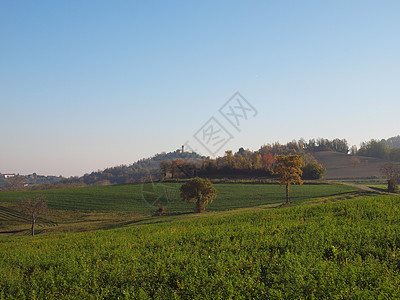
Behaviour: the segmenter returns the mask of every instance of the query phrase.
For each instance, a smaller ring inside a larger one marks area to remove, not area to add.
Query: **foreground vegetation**
[[[3,239],[0,244],[0,298],[30,299],[41,298],[87,298],[122,299],[127,298],[146,299],[152,298],[177,299],[230,299],[264,299],[268,297],[274,299],[325,298],[336,299],[357,298],[361,299],[400,298],[400,225],[400,197],[386,195],[311,206],[307,205],[212,217],[213,213],[205,213],[201,218],[167,223],[127,227],[111,230],[59,235],[50,237]]]

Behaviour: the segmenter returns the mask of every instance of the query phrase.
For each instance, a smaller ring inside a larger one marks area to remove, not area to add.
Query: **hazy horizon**
[[[386,139],[400,134],[398,116],[400,109],[400,76],[399,1],[337,1],[332,3],[313,1],[298,3],[263,1],[242,2],[208,1],[186,3],[154,1],[150,3],[128,2],[52,2],[7,1],[0,3],[0,32],[2,39],[0,50],[0,95],[3,126],[0,173],[38,174],[72,176],[123,164],[129,164],[157,153],[174,151],[187,142],[202,155],[211,155],[194,136],[210,118],[214,117],[226,130],[231,139],[215,153],[221,155],[227,149],[235,151],[240,147],[257,150],[262,144],[312,138],[345,138],[352,146],[371,139]],[[238,119],[239,125],[232,124],[219,111],[238,90],[252,108]]]

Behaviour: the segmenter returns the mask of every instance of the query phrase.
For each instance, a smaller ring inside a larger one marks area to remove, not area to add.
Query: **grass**
[[[24,192],[0,192],[0,203],[17,203],[21,197],[28,197],[33,194],[45,194],[50,207],[56,209],[86,211],[105,211],[147,213],[153,212],[159,203],[167,206],[169,211],[183,212],[192,210],[193,206],[181,201],[179,194],[180,183],[171,183],[153,184],[148,183],[143,185],[139,184],[115,185],[109,186],[65,189]],[[210,210],[220,210],[235,209],[283,202],[285,198],[285,189],[275,184],[215,184],[218,194],[217,199],[209,206]],[[313,198],[353,192],[358,190],[350,186],[325,184],[327,185],[312,185],[292,186],[291,202],[296,205]]]
[[[345,178],[341,179],[339,178],[335,180],[337,181],[351,183],[365,185],[369,186],[370,185],[384,185],[386,184],[386,180],[383,176],[382,178]]]
[[[35,235],[48,235],[57,233],[76,232],[113,228],[127,225],[142,219],[146,216],[145,215],[136,213],[126,212],[102,212],[96,211],[90,212],[70,210],[49,209],[47,215],[40,217],[36,224]],[[30,227],[30,220],[19,214],[16,206],[8,203],[3,203],[0,207],[0,237],[5,237],[26,236],[31,234]]]
[[[68,232],[77,232],[102,229],[107,229],[134,223],[146,224],[154,222],[169,222],[182,219],[196,217],[192,213],[194,206],[183,202],[179,199],[179,190],[180,184],[167,183],[156,185],[147,184],[143,185],[137,184],[55,190],[28,192],[10,192],[0,193],[0,237],[12,237],[30,234],[30,221],[18,213],[17,203],[21,197],[28,197],[33,194],[44,193],[49,203],[49,213],[38,221],[36,233],[40,235]],[[209,206],[208,211],[214,211],[216,216],[225,211],[245,209],[251,210],[269,207],[277,207],[285,201],[284,189],[275,184],[215,184],[218,191],[218,198]],[[353,197],[358,195],[355,188],[339,185],[304,185],[302,186],[293,186],[292,191],[291,206],[298,205],[306,201],[318,201],[318,199],[335,195]],[[150,216],[155,210],[159,202],[166,206],[168,216],[158,219]]]
[[[17,299],[166,299],[381,299],[400,298],[400,196],[372,196],[344,201],[347,195],[337,195],[332,197],[318,197],[312,202],[337,201],[318,205],[302,205],[277,209],[263,208],[253,212],[248,208],[241,208],[241,213],[230,211],[216,211],[207,213],[198,218],[190,218],[161,223],[136,225],[116,229],[38,237],[34,239],[27,237],[0,240],[0,298]]]

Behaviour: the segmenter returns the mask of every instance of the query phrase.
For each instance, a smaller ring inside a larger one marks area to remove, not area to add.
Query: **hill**
[[[97,183],[98,184],[102,182],[105,184],[119,184],[139,182],[145,179],[148,181],[152,177],[160,178],[160,163],[165,160],[169,161],[176,159],[181,159],[187,161],[196,161],[206,158],[194,152],[182,152],[178,150],[173,152],[157,154],[150,158],[142,159],[130,165],[124,165],[108,168],[104,170],[99,170],[85,175],[81,177],[71,177],[60,182],[65,183],[73,183],[82,182],[89,185]]]
[[[390,147],[397,148],[400,148],[400,134],[399,136],[393,137],[386,140],[382,140]]]
[[[379,176],[382,176],[380,169],[383,164],[389,160],[377,158],[362,156],[354,156],[342,153],[331,151],[322,151],[320,152],[314,152],[313,154],[320,164],[321,163],[327,169],[327,173],[325,179],[355,178]]]

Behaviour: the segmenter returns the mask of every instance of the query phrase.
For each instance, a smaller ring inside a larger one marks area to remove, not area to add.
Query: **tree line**
[[[160,171],[162,179],[169,178],[181,178],[206,177],[210,178],[223,177],[274,177],[274,166],[279,155],[299,155],[305,163],[303,170],[305,179],[320,179],[325,175],[326,169],[318,163],[314,156],[306,150],[303,143],[299,142],[291,142],[285,145],[277,143],[264,145],[258,151],[253,151],[241,148],[235,153],[230,150],[225,152],[225,155],[214,159],[207,157],[206,159],[198,161],[190,161],[179,159],[169,161],[165,160],[160,163]]]
[[[384,140],[379,141],[374,139],[371,140],[367,142],[363,142],[360,147],[355,153],[356,154],[362,156],[366,156],[378,158],[391,160],[394,161],[400,161],[400,148],[396,147],[392,147]]]

